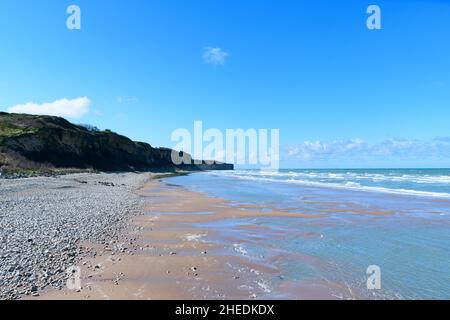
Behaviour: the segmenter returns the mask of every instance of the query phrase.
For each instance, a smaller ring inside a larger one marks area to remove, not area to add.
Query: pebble
[[[97,256],[96,252],[90,252],[90,248],[80,249],[80,240],[96,243],[105,243],[105,252],[113,248],[120,231],[131,214],[136,213],[141,199],[133,191],[144,184],[150,176],[146,173],[102,174],[82,173],[70,175],[51,177],[38,177],[14,179],[0,179],[0,210],[2,217],[0,221],[0,300],[17,299],[24,295],[37,296],[42,289],[47,287],[62,288],[67,278],[66,270],[84,257]],[[79,183],[84,180],[88,183]],[[119,188],[111,186],[123,186]]]

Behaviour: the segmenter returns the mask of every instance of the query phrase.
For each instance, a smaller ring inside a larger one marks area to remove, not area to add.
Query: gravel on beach
[[[134,192],[150,178],[150,173],[127,173],[107,174],[81,173],[62,176],[15,179],[0,179],[0,299],[17,299],[24,296],[37,296],[41,290],[51,287],[58,289],[64,287],[67,276],[66,270],[74,264],[84,253],[79,243],[85,241],[113,246],[130,215],[138,212],[140,197]]]

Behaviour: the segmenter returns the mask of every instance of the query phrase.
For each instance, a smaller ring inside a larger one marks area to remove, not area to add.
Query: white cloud
[[[312,141],[305,141],[296,145],[286,146],[282,153],[286,159],[301,161],[321,161],[345,159],[355,160],[404,159],[419,159],[429,158],[450,159],[450,138],[444,137],[441,137],[426,141],[403,139],[392,139],[377,143],[368,143],[360,139],[342,140],[335,140],[330,142]]]
[[[202,57],[204,62],[208,64],[217,65],[224,65],[229,54],[220,48],[212,47],[204,47],[204,52]]]
[[[90,99],[86,97],[80,97],[70,100],[66,99],[66,98],[54,101],[55,102],[47,102],[40,104],[30,102],[9,107],[7,111],[11,113],[22,113],[40,115],[47,115],[64,117],[73,118],[80,118],[89,112],[91,103]]]

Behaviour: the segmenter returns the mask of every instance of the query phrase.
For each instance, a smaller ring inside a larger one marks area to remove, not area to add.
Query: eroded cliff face
[[[154,148],[149,144],[141,142],[135,142],[124,136],[108,131],[89,130],[82,126],[75,125],[62,118],[57,117],[16,114],[0,113],[0,166],[20,167],[43,167],[93,169],[103,171],[134,171],[157,170],[173,170],[177,169],[192,170],[233,170],[233,165],[223,164],[182,165],[178,166],[174,165],[171,159],[172,150],[167,148]]]

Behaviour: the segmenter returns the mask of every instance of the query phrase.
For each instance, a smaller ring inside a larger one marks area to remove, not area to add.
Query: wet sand
[[[142,199],[142,214],[134,217],[129,221],[129,226],[117,242],[111,245],[83,243],[83,249],[94,254],[90,257],[82,258],[77,265],[81,270],[81,290],[75,290],[50,290],[33,299],[219,299],[321,299],[354,298],[347,290],[334,283],[280,282],[278,288],[272,287],[273,279],[282,279],[282,272],[269,260],[277,257],[252,259],[243,255],[229,253],[242,250],[233,238],[225,238],[213,228],[198,227],[199,224],[224,220],[266,216],[271,217],[293,217],[315,219],[315,214],[296,213],[274,210],[256,205],[236,206],[222,199],[208,197],[159,180],[151,180],[138,192]],[[260,226],[245,223],[242,227],[244,234],[257,237],[264,233]],[[308,256],[295,258],[308,264],[321,263]],[[343,292],[339,295],[332,294],[330,288],[335,292]],[[278,236],[273,231],[270,236]],[[287,254],[280,252],[280,257]]]

